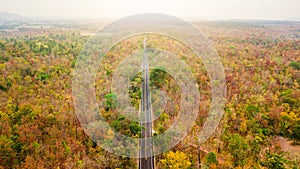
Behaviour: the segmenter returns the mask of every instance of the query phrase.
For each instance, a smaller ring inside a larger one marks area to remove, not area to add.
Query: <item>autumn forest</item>
[[[201,94],[198,116],[189,134],[173,148],[155,157],[156,168],[188,169],[193,168],[204,168],[211,169],[215,168],[258,169],[300,169],[300,22],[283,21],[204,21],[192,23],[205,34],[219,55],[225,71],[227,93],[224,115],[213,135],[205,143],[198,145],[196,131],[200,130],[208,114],[211,98],[211,83],[203,64],[195,54],[180,43],[161,35],[147,35],[147,47],[151,47],[174,52],[191,67]],[[65,24],[50,22],[39,26],[19,26],[13,25],[0,27],[0,169],[28,169],[101,168],[137,168],[137,159],[120,156],[111,153],[95,143],[84,131],[75,113],[72,95],[72,77],[76,64],[77,59],[82,49],[91,36],[105,24],[96,22],[69,22]],[[99,112],[114,130],[104,133],[96,133],[109,138],[113,137],[116,132],[135,138],[139,138],[143,129],[139,124],[121,115],[118,111],[116,99],[116,95],[110,86],[115,69],[132,51],[143,48],[143,36],[133,36],[117,44],[106,54],[102,61],[105,66],[99,67],[95,83],[95,90],[99,107]],[[150,89],[161,89],[171,100],[167,100],[164,109],[155,109],[153,113],[160,116],[154,121],[153,128],[156,135],[165,132],[179,116],[180,101],[179,88],[172,76],[165,72],[157,69],[150,69]],[[140,105],[142,77],[140,73],[130,80],[129,94],[131,104],[138,109]],[[160,101],[153,99],[152,104]]]

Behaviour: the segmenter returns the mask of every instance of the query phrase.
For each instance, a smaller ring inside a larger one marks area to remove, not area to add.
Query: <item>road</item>
[[[151,103],[149,75],[149,67],[147,51],[146,46],[146,36],[144,39],[144,49],[142,65],[143,73],[142,92],[141,105],[140,112],[141,110],[140,117],[140,125],[144,128],[142,131],[142,137],[145,138],[150,138],[152,135],[152,118]],[[139,165],[139,169],[154,169],[154,157],[152,156],[153,152],[153,146],[149,139],[148,141],[144,142],[140,141],[140,152]],[[144,154],[146,153],[150,153],[148,155]]]

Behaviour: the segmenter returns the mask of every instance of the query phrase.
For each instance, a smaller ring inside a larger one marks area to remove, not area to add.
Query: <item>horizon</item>
[[[298,12],[298,6],[300,6],[300,2],[296,0],[288,0],[284,1],[280,0],[251,0],[253,1],[229,0],[224,2],[219,0],[206,1],[202,0],[198,1],[194,0],[187,0],[183,2],[178,0],[171,1],[167,0],[162,1],[156,0],[149,1],[133,0],[129,1],[115,0],[109,1],[103,0],[99,1],[93,0],[67,0],[63,1],[55,0],[45,0],[41,2],[32,0],[16,0],[12,1],[4,0],[0,2],[0,11],[3,12],[16,14],[27,17],[57,19],[119,19],[128,16],[143,13],[158,13],[170,15],[189,20],[272,20],[295,21],[300,21],[300,12]]]
[[[222,21],[229,22],[259,22],[263,21],[286,22],[300,22],[300,18],[237,18],[239,17],[233,18],[193,18],[181,17],[177,17],[184,19],[188,21],[196,21],[194,22],[203,21],[209,21],[224,22]],[[56,16],[58,17],[48,16],[29,16],[18,13],[6,11],[0,11],[0,14],[7,14],[16,15],[22,17],[24,17],[30,19],[35,19],[40,20],[38,19],[51,20],[97,20],[106,21],[117,20],[123,18],[128,16],[120,17],[121,18],[115,17],[105,17],[107,18],[101,17],[62,17]]]

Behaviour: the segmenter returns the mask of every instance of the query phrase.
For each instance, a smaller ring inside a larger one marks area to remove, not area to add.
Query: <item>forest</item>
[[[218,53],[225,70],[227,93],[226,98],[225,113],[216,131],[204,144],[198,145],[196,132],[201,128],[208,114],[211,100],[211,83],[203,64],[187,47],[176,41],[160,35],[148,35],[147,46],[174,52],[191,67],[201,94],[198,116],[192,129],[180,143],[170,150],[155,157],[156,168],[186,169],[195,168],[215,169],[219,168],[252,169],[300,169],[300,22],[208,22],[192,23],[206,34],[211,43]],[[88,25],[81,25],[79,30],[73,24],[72,28],[49,28],[45,27],[27,28],[12,31],[0,30],[0,168],[30,169],[99,168],[137,168],[137,159],[119,156],[105,150],[95,143],[84,131],[75,113],[72,95],[72,75],[76,66],[77,57],[88,40],[93,29],[98,29],[99,25],[94,24]],[[119,113],[117,108],[116,95],[111,88],[111,80],[116,67],[129,55],[135,50],[143,49],[143,36],[133,36],[115,45],[102,60],[105,66],[100,67],[96,76],[95,87],[100,113],[114,130],[106,133],[98,133],[108,138],[114,137],[114,133],[118,132],[131,137],[140,138],[142,127],[137,123],[126,118]],[[160,115],[155,121],[153,127],[157,134],[163,133],[169,128],[179,115],[179,104],[180,97],[175,80],[167,73],[158,69],[150,69],[150,89],[161,89],[171,100],[167,102],[163,109],[158,109],[153,112]],[[137,74],[130,82],[129,94],[131,104],[138,109],[141,98],[141,74]],[[153,104],[160,101],[153,99]]]

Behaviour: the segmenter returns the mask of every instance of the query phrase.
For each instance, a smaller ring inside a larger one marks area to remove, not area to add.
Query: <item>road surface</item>
[[[151,103],[149,75],[149,66],[147,53],[146,44],[146,36],[144,39],[144,49],[142,65],[143,73],[142,92],[141,105],[140,112],[141,110],[140,117],[140,125],[144,128],[142,131],[142,138],[150,138],[152,135],[152,120]],[[139,165],[139,169],[154,169],[154,157],[152,156],[153,152],[153,148],[152,144],[149,139],[148,141],[144,142],[140,141],[140,152]],[[148,153],[148,155],[145,154]]]

